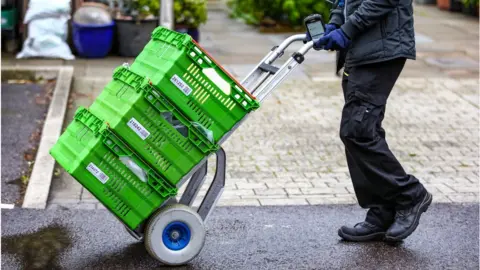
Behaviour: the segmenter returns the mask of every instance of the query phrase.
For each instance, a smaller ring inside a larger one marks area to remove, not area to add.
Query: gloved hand
[[[332,31],[338,28],[337,27],[335,24],[326,24],[325,27],[325,31],[324,36],[329,34]],[[306,43],[312,40],[312,39],[308,31],[306,31],[306,40],[305,38],[304,43]]]
[[[327,35],[331,32],[337,29],[337,25],[333,24],[326,24],[325,27],[325,32],[324,36]]]
[[[329,50],[336,50],[345,49],[349,46],[351,41],[343,31],[342,29],[336,29],[332,31],[329,34],[325,35],[315,42],[314,47],[314,49],[318,50],[322,49]]]

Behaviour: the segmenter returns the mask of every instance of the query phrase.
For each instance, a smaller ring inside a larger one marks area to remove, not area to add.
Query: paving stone
[[[255,199],[237,199],[233,200],[229,199],[222,199],[224,198],[220,199],[217,205],[220,206],[260,206],[260,204],[259,200]]]
[[[81,200],[84,203],[97,203],[98,201],[89,191],[84,188],[82,191]]]
[[[435,194],[433,197],[433,202],[436,203],[452,203],[452,199],[449,196],[441,194]]]
[[[236,189],[226,188],[223,192],[224,195],[239,195],[237,196],[246,195],[253,195],[255,194],[253,190],[254,189]]]
[[[309,188],[314,186],[309,182],[275,182],[273,183],[267,183],[267,187],[271,189],[278,188]]]
[[[447,197],[453,202],[457,202],[461,203],[466,202],[479,202],[479,198],[478,194],[463,194],[465,195],[460,194],[456,194],[454,195],[448,195]]]
[[[52,180],[50,195],[50,199],[57,198],[74,198],[79,200],[81,195],[82,190],[82,186],[72,177],[62,169],[59,177],[54,177]]]
[[[260,204],[263,206],[284,205],[308,205],[308,204],[307,200],[303,199],[294,199],[288,198],[286,199],[260,199]]]
[[[237,183],[236,185],[239,190],[244,189],[267,189],[267,186],[263,183]]]
[[[301,188],[302,193],[307,195],[318,194],[320,195],[325,194],[332,194],[334,193],[334,189],[330,188],[326,187],[328,188]],[[345,192],[346,193],[347,193],[346,189]]]
[[[431,189],[432,188],[436,189],[443,194],[450,194],[458,192],[444,184],[439,183],[437,184],[424,184],[427,189]]]
[[[286,193],[282,195],[276,194],[269,195],[265,194],[265,195],[260,194],[258,195],[254,195],[250,196],[250,195],[245,196],[241,196],[242,199],[260,199],[258,200],[265,199],[287,199],[289,198]]]
[[[357,201],[354,196],[344,196],[340,197],[336,197],[316,198],[310,198],[306,200],[312,205],[331,204],[353,204],[357,202]]]
[[[99,203],[96,204],[96,209],[101,210],[106,210],[107,209],[103,204]]]
[[[287,188],[285,189],[287,193],[289,196],[294,195],[298,195],[302,194],[301,190],[298,188]]]
[[[287,195],[285,189],[275,188],[270,188],[268,189],[254,189],[255,194],[258,195]]]

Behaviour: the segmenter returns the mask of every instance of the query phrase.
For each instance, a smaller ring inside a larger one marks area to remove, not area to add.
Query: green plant
[[[328,19],[330,8],[326,1],[322,0],[229,0],[227,3],[231,11],[231,17],[243,19],[246,23],[256,25],[260,24],[265,20],[271,20],[281,24],[287,24],[294,27],[301,26],[303,25],[303,19],[313,13],[319,13],[326,19]]]
[[[463,0],[463,4],[466,6],[469,6],[474,8],[478,8],[479,4],[479,0]]]
[[[198,28],[202,24],[206,22],[208,17],[207,8],[207,0],[174,0],[174,8],[175,24],[189,27],[194,28]]]
[[[324,20],[328,19],[329,15],[329,11],[330,9],[325,1],[311,0],[286,0],[283,4],[283,11],[287,14],[289,22],[294,26],[298,26],[303,24],[303,19],[309,15],[313,13],[318,13],[323,16]]]
[[[130,19],[139,20],[150,18],[157,18],[159,14],[160,6],[160,0],[124,0],[123,2],[119,2],[115,2],[119,5],[121,3],[124,5],[122,6],[118,6],[118,13],[115,16],[118,18],[126,18]]]
[[[158,0],[134,0],[134,3],[136,3],[136,9],[137,9],[139,13],[139,17],[143,18],[152,17],[150,16],[157,17],[158,17],[160,8],[160,1]]]
[[[174,0],[174,10],[175,24],[195,28],[207,21],[207,0]],[[124,0],[124,6],[119,7],[121,17],[136,19],[158,18],[160,10],[160,0]]]
[[[232,11],[230,15],[233,18],[239,18],[243,20],[248,24],[255,24],[253,25],[259,24],[264,16],[265,11],[258,7],[261,1],[249,0],[230,0],[226,3]]]

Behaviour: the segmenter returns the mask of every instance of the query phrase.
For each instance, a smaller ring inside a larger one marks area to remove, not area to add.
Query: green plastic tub
[[[111,129],[129,145],[140,156],[160,174],[171,183],[175,185],[187,174],[205,157],[217,151],[219,146],[208,140],[205,132],[200,125],[187,119],[156,89],[144,78],[128,73],[124,67],[118,67],[113,74],[114,79],[108,83],[102,92],[89,108],[92,113],[107,123]]]
[[[49,152],[57,162],[119,219],[131,229],[135,228],[144,221],[169,198],[177,194],[177,189],[159,176],[107,127],[107,125],[81,106],[77,111],[73,120]]]
[[[199,123],[206,128],[213,132],[213,137],[216,143],[239,122],[247,114],[260,106],[258,101],[247,91],[188,35],[176,32],[159,26],[152,34],[152,38],[132,64],[130,70],[142,76],[147,76],[151,83],[166,95],[168,99],[184,113],[191,120]]]

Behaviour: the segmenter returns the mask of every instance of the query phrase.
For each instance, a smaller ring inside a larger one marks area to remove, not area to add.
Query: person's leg
[[[367,180],[355,162],[352,154],[346,149],[346,155],[349,171],[352,178],[352,182],[357,200],[360,206],[365,209],[369,209],[366,216],[365,221],[371,224],[378,226],[386,231],[394,221],[395,209],[395,205],[388,201],[386,201],[372,192]]]
[[[352,175],[354,190],[360,207],[368,209],[365,220],[356,224],[353,226],[342,226],[338,231],[338,235],[345,240],[350,241],[362,241],[383,240],[387,229],[393,224],[395,213],[395,209],[391,202],[386,201],[369,191],[368,185],[363,185],[364,183],[368,183],[363,177],[363,173],[359,170],[353,159],[352,155],[347,150],[346,153],[348,167],[351,175]]]
[[[386,201],[369,191],[369,185],[362,186],[359,184],[364,183],[368,183],[365,178],[361,180],[354,182],[354,189],[358,200],[360,205],[364,208],[368,208],[369,209],[366,216],[365,221],[371,224],[387,229],[393,223],[395,215],[395,206],[392,202]],[[358,179],[358,177],[365,177],[358,167],[354,162],[353,155],[346,151],[347,162],[351,174],[356,175]],[[378,133],[381,138],[385,139],[385,130],[380,126],[376,128]],[[379,120],[382,121],[383,119],[383,114]]]
[[[361,207],[375,209],[379,205],[383,205],[390,209],[390,205],[395,205],[396,210],[409,209],[413,207],[423,200],[428,193],[421,183],[412,175],[408,175],[390,150],[385,138],[385,133],[382,127],[382,123],[387,99],[405,63],[405,59],[398,59],[391,61],[370,65],[355,67],[345,71],[349,74],[344,82],[345,96],[346,101],[343,109],[340,132],[340,136],[349,155],[349,167],[351,171],[351,177]],[[416,218],[418,222],[419,215],[417,212]],[[352,170],[352,166],[357,168]]]
[[[383,239],[385,233],[388,228],[393,222],[395,212],[394,205],[371,192],[368,182],[363,173],[355,162],[354,156],[345,146],[345,152],[347,164],[357,200],[362,208],[369,209],[365,218],[365,222],[361,222],[352,227],[346,226],[342,226],[338,232],[339,236],[346,240],[353,241],[362,241],[379,240]],[[343,78],[342,86],[343,90],[345,103],[355,96],[353,91],[348,86],[349,69],[346,69]],[[380,129],[378,131],[380,135],[384,137],[385,133]],[[349,113],[345,113],[345,108],[342,116],[347,116]],[[342,118],[343,123],[345,119]]]

